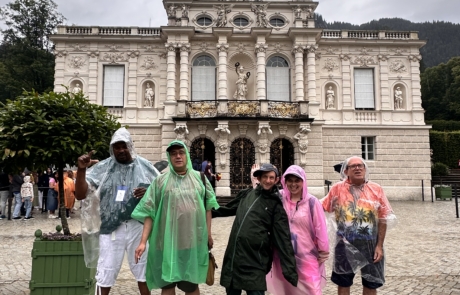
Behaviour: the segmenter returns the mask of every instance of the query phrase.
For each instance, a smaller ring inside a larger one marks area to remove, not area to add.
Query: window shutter
[[[215,87],[216,83],[216,72],[215,67],[205,66],[193,66],[192,69],[192,101],[209,100],[216,100],[216,91]]]
[[[104,66],[104,75],[103,98],[103,105],[110,107],[123,107],[124,103],[124,66]]]
[[[267,100],[278,101],[290,101],[289,68],[287,67],[266,67]]]
[[[364,108],[365,109],[375,109],[374,88],[374,80],[373,69],[354,69],[355,103],[355,108],[358,109]]]

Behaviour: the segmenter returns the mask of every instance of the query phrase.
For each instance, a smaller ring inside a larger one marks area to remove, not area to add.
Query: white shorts
[[[97,285],[100,287],[112,287],[115,283],[117,277],[122,265],[125,252],[125,250],[128,256],[128,261],[131,271],[138,282],[145,282],[146,280],[145,275],[148,251],[148,242],[146,248],[146,249],[138,263],[135,263],[135,251],[141,240],[143,225],[139,222],[135,220],[130,220],[122,223],[112,234],[101,234],[99,238],[100,250],[96,276]]]

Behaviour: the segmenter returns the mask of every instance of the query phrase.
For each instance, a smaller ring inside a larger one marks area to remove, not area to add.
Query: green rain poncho
[[[152,232],[149,238],[149,245],[146,274],[147,285],[150,290],[162,288],[172,282],[185,281],[197,284],[205,283],[208,266],[208,234],[206,222],[206,214],[204,205],[205,189],[199,172],[193,170],[188,150],[184,143],[180,141],[172,141],[170,145],[178,143],[183,146],[186,152],[187,166],[187,173],[179,176],[174,170],[168,152],[169,171],[156,178],[132,214],[133,218],[143,222],[145,218],[150,217],[153,221]],[[206,210],[217,209],[219,206],[217,202],[211,185],[206,178]]]

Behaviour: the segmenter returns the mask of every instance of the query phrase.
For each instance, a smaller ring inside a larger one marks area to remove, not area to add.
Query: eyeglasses
[[[174,152],[170,152],[169,155],[172,157],[176,157],[177,155],[184,156],[186,155],[186,152],[184,151],[172,151]]]
[[[347,169],[351,169],[353,170],[358,168],[359,169],[363,169],[365,167],[364,164],[355,164],[353,165],[349,165],[348,164]]]

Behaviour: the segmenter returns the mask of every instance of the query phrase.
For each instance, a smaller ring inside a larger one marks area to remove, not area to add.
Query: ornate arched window
[[[288,62],[283,58],[279,56],[275,56],[270,58],[267,62],[266,67],[266,92],[267,100],[282,101],[290,101],[290,68]]]
[[[213,58],[207,55],[201,55],[196,58],[193,63],[192,68],[192,100],[196,101],[201,100],[216,100],[216,64]]]

